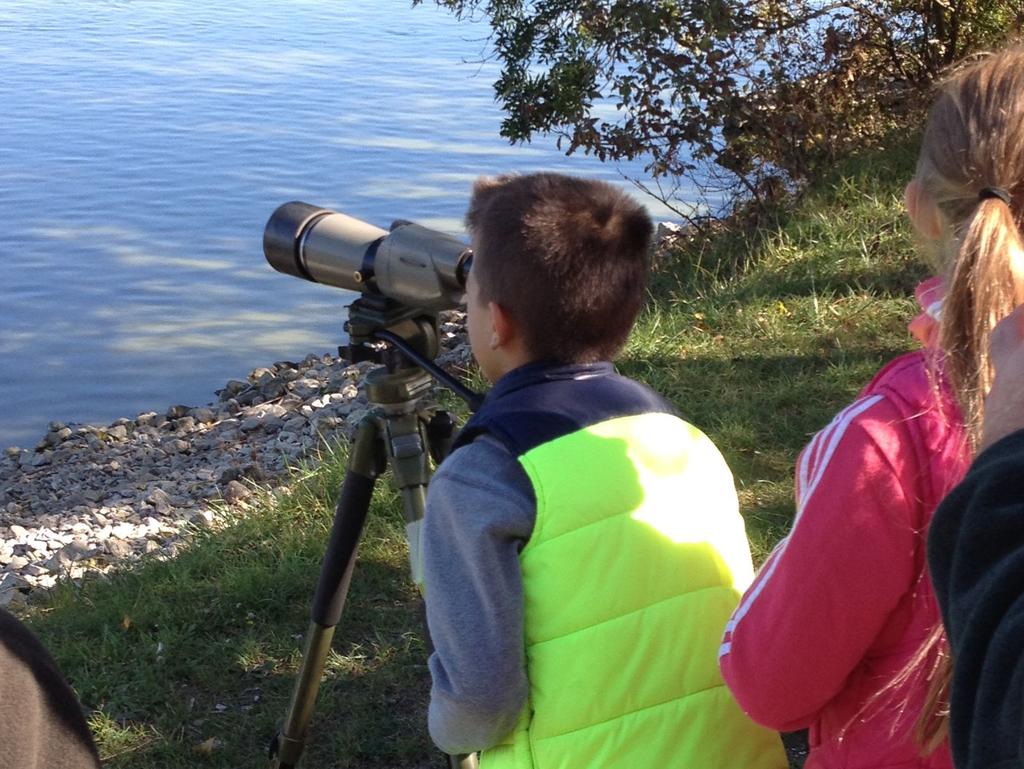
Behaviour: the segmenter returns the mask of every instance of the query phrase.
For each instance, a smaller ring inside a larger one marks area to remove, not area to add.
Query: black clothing
[[[6,611],[0,610],[0,758],[0,764],[19,769],[99,769],[100,763],[90,732],[77,699],[52,658],[37,638],[19,621]]]
[[[956,769],[1004,769],[1024,767],[1024,557],[1024,431],[1018,431],[990,447],[976,459],[962,482],[942,501],[933,518],[928,539],[928,559],[935,591],[939,602],[954,661],[950,708],[951,745]]]

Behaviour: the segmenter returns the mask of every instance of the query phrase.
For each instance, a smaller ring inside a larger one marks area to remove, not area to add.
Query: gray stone
[[[224,409],[228,414],[230,416],[235,416],[240,413],[242,406],[234,397],[224,402]]]
[[[191,449],[191,445],[185,440],[178,438],[170,438],[161,442],[160,447],[166,452],[170,454],[175,453],[187,452]]]
[[[284,432],[297,432],[302,430],[307,424],[307,420],[301,416],[295,416],[285,420],[284,421],[280,429]]]
[[[63,548],[54,554],[42,564],[49,572],[62,572],[73,562],[69,554],[64,552]]]
[[[26,580],[22,577],[16,574],[7,571],[0,579],[0,591],[11,589],[18,589],[25,588],[29,586]]]
[[[305,399],[311,398],[319,394],[321,389],[322,385],[318,380],[307,377],[293,381],[289,385],[289,390],[300,398]]]
[[[196,421],[194,417],[189,415],[180,418],[175,421],[175,430],[179,432],[190,432],[194,430],[196,425]]]
[[[39,453],[26,451],[19,456],[19,465],[25,468],[37,468],[49,464],[52,457],[52,452],[43,452]]]
[[[72,542],[64,546],[60,552],[64,552],[71,561],[81,561],[92,557],[97,553],[97,549],[90,544],[85,538],[75,538]]]
[[[255,405],[262,402],[263,398],[259,390],[254,388],[252,388],[237,394],[234,399],[239,406],[248,406]]]
[[[266,418],[275,418],[282,419],[290,414],[289,410],[281,404],[267,404],[259,408],[260,413]]]
[[[206,424],[214,422],[216,418],[215,413],[211,408],[205,407],[192,409],[190,414],[197,422]]]
[[[269,400],[279,398],[287,392],[287,386],[285,381],[275,379],[260,386],[260,394],[264,399]]]
[[[53,574],[47,574],[36,578],[36,586],[45,589],[49,589],[55,586],[57,579]],[[27,599],[32,600],[34,596],[36,601],[40,601],[45,599],[45,594],[37,591],[37,592],[28,594]]]
[[[153,506],[154,510],[159,514],[163,515],[169,513],[172,509],[172,502],[170,496],[162,488],[156,488],[145,499],[146,502]]]
[[[167,420],[176,420],[188,414],[190,410],[190,407],[183,405],[174,405],[169,407],[165,413]]]
[[[106,551],[115,558],[120,559],[126,558],[132,554],[133,550],[130,543],[123,539],[112,537],[105,543]]]
[[[230,427],[222,431],[217,435],[222,445],[228,444],[229,445],[238,441],[241,436],[240,430],[235,427]]]
[[[232,480],[226,486],[223,492],[223,498],[229,504],[234,505],[251,497],[251,493],[250,489],[240,482],[236,480]]]
[[[230,397],[240,392],[248,387],[248,383],[238,380],[229,380],[221,392],[226,393],[228,397]]]
[[[225,485],[231,481],[240,479],[244,476],[244,472],[242,468],[238,466],[231,466],[224,469],[218,479],[218,483],[221,485]]]
[[[112,527],[112,536],[116,539],[127,539],[135,536],[136,532],[136,527],[129,523],[123,522]]]

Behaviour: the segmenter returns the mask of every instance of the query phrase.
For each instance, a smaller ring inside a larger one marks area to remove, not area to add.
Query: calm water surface
[[[3,0],[0,17],[0,445],[35,443],[50,421],[103,422],[176,403],[201,404],[213,400],[213,390],[258,365],[333,349],[342,339],[346,294],[272,272],[262,256],[261,235],[267,217],[280,202],[297,199],[332,207],[383,226],[397,216],[459,233],[469,185],[478,174],[551,169],[618,180],[620,170],[586,158],[564,158],[549,141],[513,148],[498,137],[500,114],[491,97],[495,67],[476,62],[485,51],[485,28],[457,22],[434,7],[409,8],[407,0],[345,0],[275,3],[235,0],[213,5],[174,0]],[[639,166],[622,166],[623,173],[640,174]]]

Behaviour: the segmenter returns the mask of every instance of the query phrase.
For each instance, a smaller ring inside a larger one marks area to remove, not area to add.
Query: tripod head
[[[385,367],[388,375],[368,378],[367,384],[371,401],[386,403],[411,400],[429,390],[429,377],[416,375],[425,372],[464,400],[473,412],[482,402],[484,396],[471,390],[433,362],[440,350],[437,314],[406,305],[379,294],[363,293],[349,308],[349,318],[345,325],[350,341],[340,353],[352,362],[373,361]],[[400,384],[400,392],[391,392],[389,388]]]
[[[349,315],[344,327],[350,340],[341,352],[350,362],[372,361],[383,365],[391,372],[418,364],[401,354],[401,348],[380,338],[380,332],[388,332],[404,346],[415,352],[417,356],[431,360],[437,355],[440,349],[436,314],[406,305],[379,294],[363,294],[348,307]]]

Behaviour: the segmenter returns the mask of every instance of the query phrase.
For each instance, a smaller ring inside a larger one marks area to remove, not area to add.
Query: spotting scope
[[[278,271],[314,282],[368,294],[380,294],[406,306],[433,312],[453,308],[464,303],[464,288],[472,258],[472,249],[455,237],[403,220],[396,221],[386,230],[347,215],[294,200],[277,207],[266,224],[263,241],[266,260]]]

